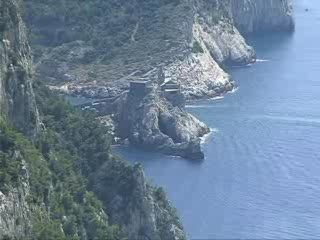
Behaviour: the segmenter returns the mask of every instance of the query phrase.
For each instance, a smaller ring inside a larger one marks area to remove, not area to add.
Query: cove
[[[117,148],[119,154],[134,162],[141,162],[145,168],[146,174],[154,183],[164,187],[173,203],[177,208],[190,239],[241,238],[320,238],[320,154],[319,150],[320,136],[320,2],[316,0],[300,0],[295,2],[296,33],[292,35],[270,34],[247,40],[255,48],[259,59],[257,63],[251,66],[230,69],[229,72],[239,85],[239,90],[218,100],[198,102],[188,106],[189,111],[208,124],[214,131],[206,140],[203,146],[206,158],[204,162],[200,163],[141,151],[128,146]]]

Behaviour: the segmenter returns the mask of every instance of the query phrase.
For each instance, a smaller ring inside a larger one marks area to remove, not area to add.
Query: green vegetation
[[[72,107],[61,97],[50,92],[45,86],[38,82],[34,87],[36,95],[36,100],[42,123],[42,130],[36,138],[31,140],[19,132],[5,120],[0,120],[0,191],[7,195],[9,193],[28,205],[32,224],[31,235],[31,240],[110,240],[123,239],[124,235],[119,226],[111,225],[106,213],[108,209],[108,201],[101,202],[97,197],[97,173],[103,176],[103,184],[98,184],[104,191],[104,197],[111,199],[119,194],[124,196],[125,210],[119,213],[131,217],[130,204],[134,201],[138,202],[135,194],[141,182],[135,179],[135,169],[128,164],[112,156],[110,148],[111,140],[110,129],[100,124],[93,113],[83,112]],[[85,1],[81,0],[25,0],[29,10],[33,10],[31,14],[26,14],[28,20],[34,27],[31,33],[34,42],[46,47],[51,47],[77,40],[83,40],[95,47],[96,51],[108,58],[110,50],[125,44],[130,38],[131,30],[142,17],[153,18],[156,10],[161,6],[178,4],[180,0],[150,0],[136,1],[112,0],[108,1],[102,0]],[[166,199],[163,191],[156,196],[164,207]],[[26,219],[20,219],[20,215],[15,221],[18,226]],[[0,29],[5,28],[4,21],[0,20]],[[12,239],[11,235],[4,239]],[[117,32],[117,38],[112,37]]]
[[[180,0],[145,0],[141,1],[135,0],[130,1],[124,0],[93,0],[89,1],[77,0],[50,0],[46,1],[40,0],[26,0],[25,2],[27,9],[25,13],[27,22],[32,26],[32,41],[47,46],[55,46],[76,40],[81,40],[89,42],[98,49],[107,51],[121,46],[130,40],[132,32],[137,22],[142,18],[153,16],[155,11],[162,6],[170,4],[173,6],[179,4]]]
[[[40,138],[37,143],[38,148],[49,164],[52,175],[51,179],[54,186],[52,197],[50,195],[51,218],[62,223],[63,229],[67,239],[82,239],[81,235],[82,229],[85,229],[89,239],[118,239],[121,235],[118,227],[114,226],[109,226],[106,214],[103,211],[102,203],[97,199],[93,193],[89,191],[91,175],[94,175],[99,167],[110,158],[110,146],[111,140],[108,129],[100,124],[92,114],[82,112],[73,108],[60,97],[52,93],[44,86],[38,84],[35,89],[37,94],[37,101],[46,130]]]
[[[17,187],[21,177],[25,175],[23,174],[24,161],[28,164],[30,173],[31,190],[33,194],[32,202],[37,202],[44,197],[44,195],[48,187],[47,184],[50,177],[47,163],[41,156],[41,155],[33,145],[22,134],[15,131],[2,120],[0,122],[0,190],[7,192],[12,186]]]
[[[55,239],[68,240],[85,239],[83,232],[87,234],[87,239],[98,240],[112,240],[121,238],[123,235],[118,227],[109,225],[107,216],[103,210],[103,205],[90,190],[90,178],[103,163],[109,159],[110,136],[107,129],[99,124],[91,114],[78,111],[74,109],[61,98],[52,94],[43,86],[37,85],[36,90],[42,118],[46,128],[34,145],[21,134],[16,131],[4,121],[0,120],[0,191],[7,193],[13,188],[19,187],[22,182],[29,182],[31,190],[27,200],[30,205],[35,206],[33,236],[35,240],[46,240]],[[50,208],[50,214],[45,210]]]
[[[89,177],[110,158],[110,145],[112,140],[109,129],[101,124],[93,113],[89,112],[83,112],[73,107],[69,104],[61,97],[50,92],[50,90],[40,84],[36,85],[37,100],[38,106],[42,116],[42,120],[46,127],[46,133],[43,137],[39,147],[44,155],[47,156],[51,148],[66,158],[72,157],[84,176]]]

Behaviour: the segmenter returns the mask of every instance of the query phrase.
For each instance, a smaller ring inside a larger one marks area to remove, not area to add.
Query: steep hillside
[[[179,0],[171,1],[146,0],[142,1],[99,1],[88,2],[75,0],[67,1],[46,2],[34,0],[27,0],[28,12],[26,18],[31,27],[33,40],[33,45],[39,49],[37,61],[39,75],[51,84],[73,83],[79,88],[88,88],[92,95],[100,97],[121,93],[120,87],[128,84],[128,80],[137,79],[156,79],[159,67],[163,67],[166,75],[181,83],[186,97],[195,98],[206,96],[214,96],[232,88],[229,77],[220,67],[226,64],[246,64],[254,58],[254,51],[246,43],[232,23],[231,17],[226,6],[220,1]]]
[[[29,136],[35,136],[39,129],[39,118],[35,104],[34,95],[32,88],[32,80],[31,75],[33,71],[33,67],[30,52],[30,48],[28,44],[25,26],[18,12],[20,7],[16,1],[8,0],[6,1],[0,1],[0,115],[4,118],[13,123],[14,126],[25,133]]]
[[[163,67],[167,77],[182,83],[184,95],[189,98],[198,98],[218,95],[233,88],[234,84],[222,68],[226,65],[242,65],[254,60],[255,54],[252,48],[246,45],[245,41],[238,30],[244,33],[255,33],[270,30],[286,30],[291,31],[294,27],[292,15],[292,0],[215,0],[211,1],[199,0],[186,0],[164,1],[154,0],[132,1],[105,1],[97,0],[88,2],[77,0],[65,1],[45,2],[38,0],[26,0],[28,8],[26,18],[31,27],[33,45],[39,50],[37,56],[38,72],[42,79],[53,85],[61,85],[67,83],[71,92],[98,97],[102,97],[119,94],[122,87],[127,85],[129,80],[136,79],[156,79],[159,66]]]
[[[124,161],[113,156],[110,150],[110,139],[109,130],[105,127],[90,114],[75,110],[56,95],[50,95],[50,91],[42,86],[37,86],[36,91],[41,115],[46,131],[42,132],[34,144],[3,121],[1,121],[0,127],[0,239],[59,239],[63,240],[72,239],[95,239],[99,240],[110,239],[122,239],[127,237],[131,239],[186,239],[183,228],[174,208],[168,200],[162,189],[150,185],[145,178],[142,168],[138,165],[133,167]]]
[[[120,97],[128,88],[129,82],[133,80],[149,80],[156,84],[162,77],[164,82],[172,81],[180,84],[182,93],[188,100],[219,96],[234,89],[236,84],[223,69],[231,65],[245,65],[255,61],[255,52],[245,41],[238,29],[245,33],[261,30],[288,29],[293,26],[291,1],[279,0],[236,0],[186,0],[164,1],[154,0],[132,1],[109,1],[95,0],[90,2],[77,0],[64,0],[45,2],[38,0],[26,0],[27,11],[25,17],[31,28],[32,43],[36,50],[37,73],[39,78],[55,89],[68,94],[79,95],[91,98]],[[174,139],[177,132],[186,131],[185,126],[192,126],[192,129],[200,129],[201,123],[189,117],[182,105],[171,115],[172,122],[178,123],[189,122],[184,124],[177,124],[168,131],[161,129],[161,110],[160,105],[170,105],[170,101],[166,101],[159,95],[154,98],[165,104],[150,104],[144,108],[143,114],[134,120],[134,124],[127,122],[121,126],[131,126],[126,137],[133,143],[149,149],[159,149],[166,153],[173,153],[180,156],[190,156],[188,149],[198,149],[194,155],[202,156],[198,138],[207,130],[191,131],[188,137]],[[149,119],[155,120],[145,128],[141,128]],[[131,109],[138,109],[138,104]],[[108,113],[113,116],[118,112]],[[153,102],[145,101],[144,104]]]
[[[94,115],[74,109],[57,95],[52,95],[50,91],[39,82],[33,83],[32,59],[26,36],[26,30],[20,16],[21,6],[16,0],[0,0],[0,57],[1,64],[0,73],[0,220],[0,239],[66,240],[117,239],[185,239],[185,234],[174,209],[163,192],[147,183],[141,168],[131,166],[114,156],[110,149],[110,130],[99,122]],[[111,211],[120,197],[126,198],[126,207]],[[125,220],[139,216],[140,222]],[[103,192],[105,185],[109,190]]]

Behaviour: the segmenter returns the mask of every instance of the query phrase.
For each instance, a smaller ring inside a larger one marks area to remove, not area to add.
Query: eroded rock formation
[[[116,126],[119,136],[124,139],[128,138],[132,144],[139,146],[148,150],[157,150],[171,155],[175,155],[191,159],[203,159],[204,156],[201,150],[199,137],[201,137],[210,131],[208,127],[184,109],[184,104],[180,105],[175,105],[162,95],[164,93],[159,93],[156,87],[144,95],[136,94],[131,91],[127,94],[124,94],[116,103],[115,112]]]

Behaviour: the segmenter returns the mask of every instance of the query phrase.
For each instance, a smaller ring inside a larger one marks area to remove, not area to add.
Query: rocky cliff
[[[31,219],[30,219],[32,215],[30,206],[26,198],[30,195],[29,177],[26,162],[22,160],[22,165],[19,171],[19,181],[17,185],[13,188],[8,187],[5,191],[2,186],[0,190],[0,239],[2,239],[6,236],[15,238],[19,239],[23,236],[29,236],[31,231],[32,223]],[[19,158],[22,158],[22,154],[18,151],[13,152],[10,160],[15,161]]]
[[[235,24],[239,31],[247,34],[260,33],[268,31],[290,31],[294,30],[293,9],[293,4],[292,0],[231,0],[229,4],[230,11]]]
[[[69,1],[61,0],[54,3],[45,3],[38,0],[26,0],[28,12],[26,18],[32,29],[33,45],[37,50],[37,71],[39,78],[44,79],[53,88],[68,94],[72,94],[95,98],[100,98],[120,96],[132,80],[149,80],[157,83],[159,68],[163,69],[166,81],[173,80],[181,85],[181,91],[187,99],[198,99],[218,96],[234,89],[236,84],[223,69],[226,65],[244,65],[255,61],[255,52],[246,42],[238,30],[242,32],[253,32],[270,29],[288,29],[293,26],[291,1],[279,0],[229,0],[225,1],[219,0],[210,1],[200,0],[149,1],[127,1],[121,0],[116,2],[95,0],[90,4],[76,0]],[[175,141],[175,137],[167,136],[173,144],[164,139],[165,134],[159,128],[155,131],[143,124],[138,124],[144,131],[136,130],[127,134],[132,143],[149,148],[159,144],[159,138],[164,144],[160,144],[158,148],[171,145],[175,147],[180,144],[179,148],[196,148],[186,144],[194,141]],[[151,125],[164,119],[171,119],[174,124],[183,120],[199,127],[197,120],[180,108],[179,113],[171,114],[169,118],[153,118]],[[142,104],[149,104],[142,108],[144,112],[134,122],[144,123],[159,114],[157,108],[146,101]],[[171,132],[186,131],[190,138],[195,139],[206,131],[188,131],[177,123],[170,126]],[[142,103],[133,100],[139,105],[133,106],[129,103],[132,109],[137,109]],[[127,121],[122,129],[130,130],[126,127]],[[159,101],[164,106],[166,102]],[[102,13],[109,12],[108,16]]]
[[[38,78],[56,86],[67,84],[72,87],[65,92],[83,94],[94,97],[119,96],[114,112],[119,128],[119,134],[129,138],[132,143],[166,151],[170,154],[200,156],[198,137],[208,132],[208,128],[184,110],[182,105],[165,97],[155,88],[142,97],[131,93],[122,93],[130,80],[145,79],[158,82],[158,68],[164,69],[165,81],[171,79],[181,84],[184,96],[189,99],[216,96],[232,89],[235,84],[221,67],[228,65],[239,65],[246,64],[255,58],[254,50],[246,44],[238,29],[242,32],[255,32],[259,29],[292,29],[292,24],[290,1],[272,0],[231,0],[227,1],[219,0],[129,1],[121,0],[99,1],[61,0],[46,2],[39,0],[26,0],[28,7],[28,22],[32,28],[33,45],[36,50]],[[114,157],[110,149],[109,134],[91,115],[73,110],[56,96],[48,100],[50,92],[43,92],[37,102],[33,89],[33,67],[24,24],[20,16],[21,7],[16,0],[0,0],[0,112],[1,116],[0,137],[0,238],[34,239],[41,240],[50,235],[54,239],[118,239],[123,237],[149,239],[186,239],[183,228],[174,209],[162,190],[149,185],[139,164],[133,167]],[[39,116],[43,122],[45,131],[41,131]],[[42,107],[39,115],[37,105]]]
[[[127,236],[147,236],[153,239],[185,239],[185,234],[174,209],[164,195],[151,186],[147,183],[141,168],[134,168],[112,157],[110,146],[108,129],[103,128],[94,116],[73,109],[56,95],[50,95],[50,91],[41,88],[33,82],[33,65],[24,25],[20,16],[21,6],[16,0],[0,0],[0,142],[0,239],[25,239],[42,240],[46,238],[64,240],[75,239],[88,240],[121,239]],[[109,187],[110,192],[104,193],[100,200],[91,190],[97,190],[104,186],[103,182],[95,181],[93,178],[103,166],[104,173],[98,175],[112,183]],[[120,197],[130,198],[131,202],[142,205],[131,205],[112,211],[113,206],[109,199],[117,199]],[[139,215],[140,225],[133,221],[125,224],[125,218],[128,214],[135,220]],[[129,190],[134,182],[134,191],[121,195],[118,190],[124,188]],[[108,174],[118,162],[116,175]],[[112,221],[111,225],[105,210],[109,210]],[[43,127],[40,129],[40,117]],[[143,228],[148,227],[144,235]]]
[[[41,35],[34,40],[34,45],[39,51],[37,62],[39,78],[46,80],[48,84],[55,85],[55,88],[68,94],[74,94],[96,98],[120,96],[131,80],[148,80],[156,83],[159,79],[158,71],[162,68],[166,81],[172,80],[181,85],[181,91],[188,100],[206,97],[215,97],[233,89],[235,84],[221,67],[227,65],[239,65],[246,64],[254,60],[255,56],[254,50],[246,44],[244,39],[233,25],[232,19],[225,6],[220,1],[200,1],[190,0],[130,2],[119,1],[125,14],[118,13],[114,5],[96,0],[94,4],[89,5],[82,1],[61,2],[72,12],[55,12],[61,5],[50,6],[53,13],[47,16],[44,11],[34,10],[35,6],[47,9],[48,5],[34,0],[27,0],[30,14],[27,18],[35,35]],[[118,126],[122,138],[128,138],[132,144],[149,149],[154,149],[170,154],[197,159],[203,158],[199,138],[208,132],[208,128],[183,108],[174,107],[155,91],[147,97],[138,100],[129,95],[122,105],[113,114],[121,117]],[[117,22],[124,22],[121,26],[108,25],[114,18],[107,18],[103,15],[96,16],[95,25],[90,19],[74,21],[79,14],[85,17],[96,11],[95,5],[99,6],[112,14],[116,11]],[[82,39],[73,29],[83,30],[88,23],[92,28],[92,35]],[[48,28],[54,35],[51,44],[48,38]],[[67,16],[53,18],[61,13]],[[71,15],[75,10],[80,11],[75,15]],[[102,35],[96,36],[103,31]],[[82,11],[88,9],[87,13]]]
[[[160,94],[156,87],[144,95],[137,94],[131,91],[127,94],[123,95],[116,103],[115,117],[116,127],[119,131],[118,135],[123,139],[129,139],[132,144],[150,150],[157,150],[172,155],[180,156],[185,158],[198,160],[205,158],[200,147],[200,137],[210,132],[208,127],[189,113],[184,108],[184,104],[180,105],[176,105]],[[179,99],[179,96],[174,97]]]
[[[0,136],[0,154],[1,158],[0,177],[1,181],[0,186],[0,240],[6,236],[18,238],[30,234],[31,225],[31,209],[27,199],[30,194],[29,175],[26,162],[19,149],[8,149],[12,142],[3,136],[2,122],[4,120],[21,131],[33,140],[39,132],[39,116],[35,101],[32,85],[32,60],[26,34],[26,29],[20,15],[20,6],[16,1],[6,0],[0,1],[0,119],[1,123]],[[17,171],[15,177],[19,179],[13,185],[10,174]],[[14,169],[9,168],[10,164]]]
[[[16,1],[10,0],[2,0],[0,3],[0,113],[2,117],[6,118],[16,127],[25,133],[29,136],[35,136],[39,129],[39,118],[36,106],[35,107],[34,95],[32,87],[32,80],[33,66],[29,47],[26,34],[26,29],[19,13],[20,6]]]
[[[122,225],[128,234],[129,239],[141,239],[146,240],[150,239],[161,240],[171,240],[186,239],[181,222],[177,216],[174,208],[167,199],[166,195],[162,189],[154,187],[147,183],[141,165],[136,164],[133,169],[120,161],[113,161],[104,166],[96,177],[96,181],[100,183],[95,190],[100,198],[104,200],[108,206],[106,210],[110,217],[110,221]],[[131,184],[122,184],[126,182]],[[125,169],[120,171],[118,169]]]

